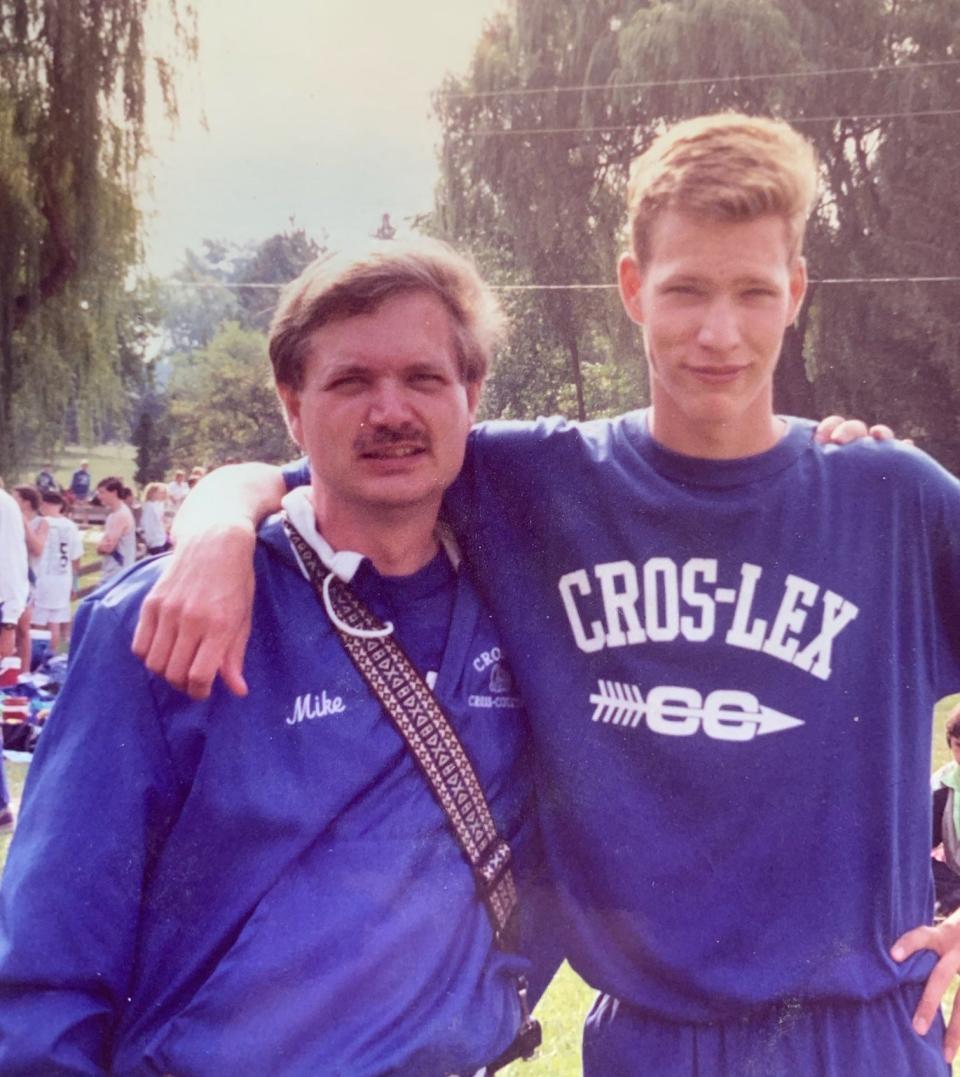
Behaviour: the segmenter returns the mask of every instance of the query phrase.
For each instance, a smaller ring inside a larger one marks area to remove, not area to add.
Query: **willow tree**
[[[146,151],[144,110],[151,69],[169,115],[176,114],[172,63],[169,58],[148,57],[145,35],[149,0],[0,0],[0,471],[11,466],[28,442],[47,448],[56,441],[65,415],[74,406],[88,432],[120,394],[121,349],[117,344],[134,312],[124,282],[138,255],[138,218],[134,197],[137,169]],[[192,11],[179,0],[167,0],[172,54],[183,55],[193,52]]]
[[[557,363],[538,360],[563,350],[575,401],[573,414],[585,417],[588,391],[585,367],[595,360],[599,340],[604,353],[615,350],[607,335],[616,300],[599,290],[582,290],[573,286],[613,279],[612,242],[621,218],[618,190],[610,183],[611,173],[621,176],[636,144],[634,132],[594,131],[594,101],[577,87],[608,81],[617,61],[615,25],[624,8],[623,0],[528,0],[489,22],[476,46],[470,70],[464,79],[449,78],[434,99],[442,126],[441,177],[437,201],[437,223],[442,234],[456,244],[470,248],[496,280],[551,284],[552,290],[537,294],[537,313],[525,311],[524,323],[540,323],[535,338],[515,336],[503,364],[515,361],[530,371],[547,407],[558,398]]]

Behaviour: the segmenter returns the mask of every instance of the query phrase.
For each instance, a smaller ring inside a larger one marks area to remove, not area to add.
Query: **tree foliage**
[[[434,100],[443,128],[436,222],[441,234],[478,252],[495,249],[504,273],[549,286],[610,281],[616,254],[622,247],[622,201],[629,161],[667,122],[729,108],[790,118],[814,141],[822,158],[823,196],[808,233],[807,254],[813,279],[960,276],[960,117],[956,116],[960,46],[960,0],[647,0],[526,0],[486,25],[465,79],[448,79]],[[955,469],[960,467],[960,331],[956,317],[960,286],[955,282],[815,284],[785,347],[778,374],[777,403],[783,410],[816,415],[836,410],[887,421],[917,438]],[[532,345],[542,353],[546,339],[566,351],[571,371],[566,397],[588,395],[574,376],[576,366],[619,364],[638,347],[610,292],[537,292],[544,325]],[[507,362],[534,363],[516,338]],[[530,412],[525,397],[498,406]],[[552,384],[543,398],[557,399]]]
[[[213,466],[231,459],[253,459],[275,462],[287,461],[295,450],[286,428],[274,388],[270,365],[266,358],[266,338],[260,333],[229,322],[214,337],[205,349],[175,358],[169,388],[169,407],[170,455],[174,464],[185,467],[196,465]]]
[[[309,264],[327,252],[325,236],[318,240],[291,224],[291,228],[257,243],[238,244],[221,239],[203,239],[200,253],[187,249],[182,266],[173,273],[168,283],[163,312],[162,325],[170,351],[185,353],[206,347],[226,322],[235,321],[246,328],[266,330],[281,287],[294,278]]]
[[[292,449],[272,387],[264,330],[275,306],[281,285],[295,278],[306,266],[326,252],[325,244],[292,227],[255,244],[237,244],[222,240],[204,239],[200,254],[188,249],[183,264],[168,283],[160,322],[166,342],[164,353],[151,365],[150,380],[139,403],[135,442],[148,462],[142,470],[169,470],[172,462],[187,467],[200,463],[216,464],[230,458],[286,460]]]
[[[133,431],[133,442],[136,447],[136,468],[133,480],[142,487],[151,482],[165,480],[171,468],[170,434],[162,423],[158,423],[156,410],[144,407]]]
[[[434,101],[443,129],[437,220],[439,231],[456,245],[499,252],[508,275],[512,268],[533,283],[550,283],[554,289],[539,295],[543,323],[534,345],[541,353],[564,354],[576,402],[574,414],[586,416],[582,371],[586,341],[599,332],[615,341],[613,297],[566,287],[573,284],[602,282],[610,279],[610,239],[616,232],[620,214],[615,193],[606,182],[606,171],[623,151],[604,137],[587,134],[573,144],[566,130],[583,125],[578,94],[539,91],[546,86],[575,86],[598,77],[609,62],[603,47],[611,15],[622,6],[606,0],[591,4],[537,1],[515,5],[514,16],[500,15],[488,24],[476,49],[467,80],[448,79]],[[535,129],[560,133],[526,136],[506,133]],[[530,93],[504,94],[500,91],[521,88]],[[525,342],[514,336],[514,349],[522,349]]]
[[[97,420],[97,402],[120,392],[122,367],[116,332],[128,313],[123,281],[137,257],[137,214],[132,193],[137,167],[145,151],[144,116],[148,62],[145,43],[146,0],[0,0],[0,385],[0,468],[8,467],[31,438],[43,449],[56,442],[67,402],[89,422]],[[182,0],[166,0],[178,48],[194,49],[189,26],[181,20]],[[172,62],[161,57],[155,65],[160,90],[171,113],[175,110]]]

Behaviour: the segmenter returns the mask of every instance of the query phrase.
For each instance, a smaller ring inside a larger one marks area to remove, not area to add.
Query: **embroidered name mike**
[[[779,584],[765,578],[765,589],[779,588],[778,610],[770,621],[752,613],[764,570],[759,565],[741,563],[737,587],[717,587],[718,561],[711,558],[692,558],[680,565],[666,557],[653,557],[639,566],[625,560],[594,565],[591,575],[583,568],[564,574],[557,583],[576,645],[587,654],[611,648],[684,639],[691,642],[709,641],[721,630],[725,644],[763,653],[793,665],[824,681],[830,677],[833,645],[839,634],[858,616],[858,607],[838,594],[791,573]]]
[[[600,679],[596,692],[590,695],[589,700],[595,706],[592,721],[634,728],[644,719],[651,732],[673,736],[691,736],[700,730],[713,739],[732,741],[748,741],[756,736],[778,732],[804,724],[801,720],[765,706],[751,692],[729,689],[711,691],[705,698],[695,689],[679,686],[659,686],[648,690],[645,700],[638,685]]]
[[[343,713],[346,708],[341,697],[337,696],[330,697],[325,690],[320,694],[303,694],[298,696],[294,702],[293,713],[285,718],[286,724],[294,725],[307,720],[322,718],[331,715]]]

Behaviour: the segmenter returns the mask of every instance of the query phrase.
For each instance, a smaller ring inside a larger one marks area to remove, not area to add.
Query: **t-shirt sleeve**
[[[29,773],[16,834],[7,860],[0,900],[0,1073],[102,1073],[109,1069],[109,1052],[131,979],[142,888],[152,857],[179,805],[181,796],[159,721],[148,672],[130,653],[130,633],[103,600],[81,607],[71,649],[69,675],[41,737]]]
[[[522,518],[526,506],[539,492],[540,463],[547,440],[557,431],[568,427],[564,420],[555,418],[528,422],[497,421],[481,423],[472,430],[468,440],[464,465],[458,478],[444,496],[444,514],[461,541],[470,539],[506,516]]]

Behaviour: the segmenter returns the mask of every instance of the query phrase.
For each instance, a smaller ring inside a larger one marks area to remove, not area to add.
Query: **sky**
[[[257,242],[290,227],[290,219],[319,239],[325,231],[334,249],[353,246],[377,227],[385,211],[403,234],[404,219],[432,208],[439,126],[430,113],[430,96],[447,72],[464,73],[485,20],[502,6],[503,0],[264,0],[249,5],[230,0],[197,0],[199,53],[197,62],[182,64],[177,86],[181,117],[173,130],[155,106],[150,123],[154,159],[148,162],[141,207],[146,217],[146,267],[161,277],[177,268],[187,247],[200,251],[202,238]]]

